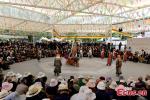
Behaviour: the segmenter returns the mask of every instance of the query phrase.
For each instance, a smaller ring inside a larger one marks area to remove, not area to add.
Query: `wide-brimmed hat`
[[[88,86],[81,86],[79,90],[79,93],[84,93],[89,89]]]
[[[64,78],[62,76],[58,76],[57,78],[58,82],[64,81]]]
[[[46,74],[42,72],[40,72],[37,74],[37,78],[42,78],[46,76]]]
[[[18,74],[17,72],[16,77],[18,79],[22,78],[23,74],[22,76],[19,72]]]
[[[27,86],[23,84],[19,84],[16,89],[16,92],[21,95],[27,92],[28,90],[28,86]]]
[[[26,97],[32,97],[40,93],[42,89],[42,86],[38,84],[34,83],[36,84],[31,85],[29,88],[27,94],[26,92]]]
[[[86,86],[88,86],[89,88],[93,88],[97,85],[96,84],[95,80],[91,79],[87,82]]]
[[[8,71],[10,72],[7,72],[6,77],[10,76],[10,77],[15,75],[16,74],[12,71]]]
[[[61,84],[63,84],[68,85],[67,81],[63,80],[62,79]]]
[[[76,94],[72,96],[70,100],[94,100],[96,97],[95,93],[93,93],[91,89],[90,89],[86,86],[81,86],[79,93]]]
[[[0,100],[4,100],[2,99],[9,95],[9,92],[5,90],[4,90],[0,92]]]
[[[23,76],[24,77],[28,77],[29,75],[33,75],[29,72],[25,72]]]
[[[51,87],[55,87],[58,83],[59,82],[55,79],[51,79],[50,81],[50,85]]]
[[[97,88],[101,90],[105,90],[106,86],[106,84],[102,81],[100,81],[97,86]]]
[[[8,82],[3,82],[2,85],[2,90],[10,91],[13,87],[13,84]]]
[[[91,89],[88,89],[85,91],[86,99],[91,100],[95,100],[96,98],[95,92],[94,94]]]
[[[114,89],[118,86],[117,85],[116,81],[112,81],[110,85],[109,84],[109,88]]]
[[[60,84],[58,88],[59,92],[61,90],[68,90],[68,85],[64,84]]]

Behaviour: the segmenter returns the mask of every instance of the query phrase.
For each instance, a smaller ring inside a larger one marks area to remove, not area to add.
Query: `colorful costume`
[[[123,59],[125,63],[127,60],[127,51],[125,51],[124,54]]]
[[[116,74],[118,75],[122,74],[121,68],[122,66],[122,60],[117,59],[116,62]]]
[[[111,66],[112,60],[112,54],[113,53],[109,52],[107,62],[107,66]]]
[[[104,59],[105,55],[105,53],[104,49],[102,49],[101,54],[101,59]]]

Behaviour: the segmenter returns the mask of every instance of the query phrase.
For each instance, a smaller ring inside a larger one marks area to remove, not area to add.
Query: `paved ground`
[[[66,60],[64,59],[62,59],[63,64],[62,68],[62,72],[61,76],[66,77],[67,77],[71,75],[79,76],[80,75],[92,75],[96,77],[101,76],[99,75],[109,76],[113,76],[111,77],[116,78],[115,71],[115,62],[113,62],[112,66],[108,67],[107,68],[106,63],[107,59],[102,60],[99,58],[82,58],[84,59],[80,59],[80,67],[78,68],[64,64],[66,63]],[[44,72],[48,75],[47,76],[51,78],[54,77],[53,70],[54,70],[53,61],[54,63],[54,58],[43,58],[39,63],[36,59],[34,60],[27,61],[19,63],[18,63],[11,65],[10,70],[7,70],[9,71],[11,70],[15,72],[18,72],[22,74],[25,72],[30,72],[34,74],[35,76],[39,71]],[[129,62],[125,62],[127,63],[123,63],[122,71],[125,78],[128,78],[130,76],[136,77],[141,76],[145,76],[146,74],[150,74],[150,65],[148,64],[137,63]],[[4,73],[8,72],[6,71]]]

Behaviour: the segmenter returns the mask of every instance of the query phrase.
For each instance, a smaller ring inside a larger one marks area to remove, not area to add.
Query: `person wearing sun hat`
[[[48,97],[46,95],[42,90],[42,85],[38,82],[37,82],[35,83],[29,87],[29,88],[26,94],[26,100],[41,100]]]
[[[61,82],[65,80],[62,76],[58,76],[57,78],[58,82],[58,85],[62,83]]]
[[[70,100],[69,92],[68,85],[66,84],[60,84],[58,87],[58,96],[57,94],[54,100]]]
[[[8,91],[4,90],[5,91],[1,91],[0,94],[0,100],[4,100],[4,98],[10,94]]]
[[[2,87],[1,91],[6,90],[7,91],[11,91],[12,87],[13,89],[13,84],[8,82],[4,82],[2,83]]]
[[[49,86],[46,87],[46,93],[47,97],[51,99],[52,100],[54,99],[54,97],[57,93],[58,85],[58,81],[55,79],[51,79],[50,82]]]
[[[13,84],[11,83],[6,82],[2,83],[2,88],[0,94],[0,100],[2,100],[8,95],[11,93],[11,89],[13,88]]]
[[[94,79],[90,79],[86,84],[86,86],[87,86],[94,92],[96,92],[96,81]]]
[[[115,90],[115,89],[117,86],[117,85],[116,81],[112,81],[106,91],[109,96],[111,100],[113,99],[117,99],[117,94]]]
[[[35,82],[41,82],[42,84],[42,86],[45,90],[45,86],[47,79],[47,77],[45,73],[41,72],[40,71],[37,75],[37,80],[36,78]]]
[[[104,81],[100,81],[97,86],[96,96],[96,100],[109,100],[110,99],[109,96],[106,91],[106,85]]]
[[[105,77],[104,76],[100,76],[99,79],[96,80],[96,84],[97,84],[101,81],[105,81]]]
[[[80,91],[79,89],[79,93],[73,95],[70,100],[95,100],[96,96],[95,93],[93,93],[91,89],[90,89],[86,86],[81,86]]]
[[[15,75],[16,74],[12,71],[11,71],[7,72],[7,74],[5,76],[4,81],[11,81],[12,79]]]
[[[16,89],[16,91],[11,93],[3,99],[6,100],[25,100],[26,96],[25,98],[25,95],[28,90],[28,86],[27,86],[23,84],[19,84]]]
[[[34,82],[34,76],[29,72],[25,72],[23,76],[23,79],[21,80],[25,80],[24,81],[27,86],[31,86]]]

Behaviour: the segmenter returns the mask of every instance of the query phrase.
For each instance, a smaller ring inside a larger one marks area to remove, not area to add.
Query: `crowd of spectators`
[[[26,72],[22,75],[18,73],[10,72],[3,76],[3,74],[0,75],[0,100],[150,100],[150,75],[147,75],[144,80],[142,77],[137,78],[131,77],[129,77],[126,81],[123,76],[120,76],[118,80],[115,80],[110,77],[106,77],[102,76],[96,79],[95,77],[91,76],[83,76],[81,75],[77,77],[71,76],[68,80],[63,78],[64,77],[60,76],[56,78],[49,79],[43,72],[40,72],[36,75],[35,76],[28,72]],[[136,92],[131,92],[134,90],[135,91],[143,91],[141,92],[137,92],[138,94],[134,93]],[[121,92],[119,92],[121,88]]]
[[[130,61],[143,63],[150,64],[150,54],[145,51],[142,49],[141,51],[137,51],[129,56],[129,58],[128,58]]]
[[[17,63],[15,62],[20,62],[28,60],[38,58],[40,55],[40,58],[49,57],[53,57],[59,52],[63,57],[68,58],[69,55],[71,51],[72,44],[68,42],[55,42],[57,41],[46,43],[35,43],[35,44],[27,42],[20,41],[10,42],[12,41],[9,41],[5,42],[1,42],[0,45],[0,67],[4,69],[8,69],[10,64]],[[77,54],[79,55],[81,52],[82,49],[82,56],[84,57],[88,57],[88,54],[91,49],[92,56],[95,57],[100,57],[100,56],[102,49],[105,49],[105,57],[109,56],[108,55],[108,51],[114,52],[113,51],[114,47],[112,44],[98,43],[81,43],[83,44],[78,44],[78,49],[79,47]],[[143,49],[142,52],[143,53],[134,52],[136,53],[129,52],[128,54],[128,58],[127,60],[133,61],[135,62],[150,63],[150,54],[146,53]],[[124,55],[124,51],[116,50],[116,52],[120,54],[122,56]],[[125,48],[129,51],[131,50],[127,48]]]
[[[20,41],[16,41],[12,42],[10,41],[6,41],[8,42],[1,42],[0,45],[0,67],[4,69],[8,69],[10,64],[11,64],[28,60],[33,59],[35,59],[39,57],[39,51],[40,53],[40,58],[49,57],[54,57],[56,53],[56,51],[57,49],[59,53],[66,58],[70,55],[69,54],[71,51],[72,44],[68,42],[57,42],[41,43],[35,43],[35,44],[27,42]],[[86,57],[87,57],[89,48],[90,49],[91,47],[93,51],[93,55],[96,57],[98,57],[100,52],[100,44],[89,44],[87,43],[82,45],[83,49],[83,56]]]

